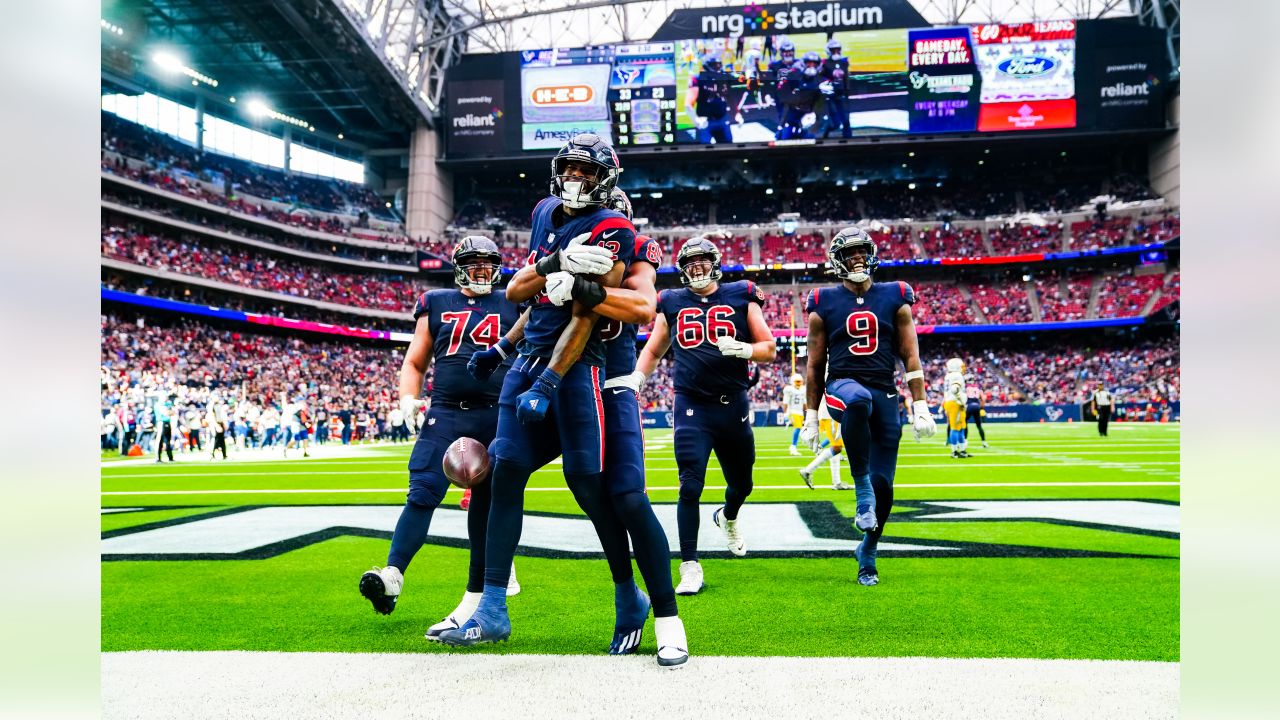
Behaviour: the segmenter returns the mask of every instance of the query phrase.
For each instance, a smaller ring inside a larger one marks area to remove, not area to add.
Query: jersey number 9
[[[860,311],[849,314],[846,323],[846,332],[854,342],[849,347],[849,351],[855,355],[870,355],[876,352],[878,341],[878,320],[876,315],[869,311]]]

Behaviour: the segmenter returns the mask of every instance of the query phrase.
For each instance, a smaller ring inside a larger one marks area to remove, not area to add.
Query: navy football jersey
[[[719,284],[716,291],[704,297],[687,288],[661,291],[658,299],[657,312],[663,315],[668,325],[674,354],[676,391],[706,397],[735,394],[748,389],[751,378],[747,360],[724,356],[713,342],[716,338],[727,335],[742,342],[753,342],[748,322],[749,303],[764,304],[764,295],[758,286],[748,280]]]
[[[487,382],[476,381],[467,370],[467,363],[473,353],[493,346],[509,331],[519,317],[519,309],[500,292],[468,298],[457,288],[428,290],[419,297],[412,312],[416,322],[424,313],[429,315],[429,328],[433,342],[434,374],[432,384],[433,401],[496,403],[510,360],[502,364]]]
[[[636,341],[638,329],[635,324],[623,323],[603,317],[598,323],[599,333],[605,344],[606,359],[605,366],[605,378],[609,379],[634,372],[637,361],[637,352]],[[637,235],[635,245],[634,261],[641,261],[649,263],[656,269],[661,267],[663,253],[660,245],[649,236]]]
[[[635,252],[636,234],[632,224],[621,212],[600,208],[572,217],[562,211],[560,198],[546,197],[536,206],[532,218],[531,249],[527,262],[531,264],[564,248],[572,238],[584,233],[591,233],[585,244],[607,247],[616,258],[629,266]],[[550,303],[544,292],[540,292],[530,300],[532,312],[525,328],[524,336],[518,346],[520,355],[550,358],[558,340],[571,319],[572,307],[570,303],[558,307]],[[605,360],[604,345],[599,333],[593,333],[581,357],[582,361],[594,366],[604,365]]]
[[[843,285],[815,289],[808,295],[806,313],[818,313],[824,322],[828,356],[828,381],[845,378],[853,379],[872,388],[890,391],[895,387],[894,376],[900,359],[895,322],[896,312],[904,305],[913,305],[917,299],[909,283],[899,281],[873,284],[865,296],[859,297]]]

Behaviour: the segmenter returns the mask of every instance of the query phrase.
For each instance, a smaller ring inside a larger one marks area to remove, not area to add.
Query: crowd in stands
[[[955,285],[935,283],[913,283],[912,286],[918,300],[911,310],[917,325],[943,325],[972,324],[976,322],[970,302]]]
[[[1133,223],[1133,240],[1135,244],[1142,244],[1160,241],[1169,241],[1180,236],[1180,216],[1176,214],[1164,214],[1155,219],[1140,217]]]
[[[1024,223],[1011,223],[989,229],[987,236],[994,256],[1010,255],[1041,252],[1046,253],[1062,251],[1062,223],[1056,221],[1043,225]]]
[[[760,262],[766,264],[794,262],[825,263],[827,259],[826,255],[829,239],[820,233],[798,234],[789,237],[768,233],[760,238]]]
[[[1013,279],[1002,283],[987,283],[975,282],[968,284],[975,306],[980,309],[987,323],[998,324],[1031,322],[1034,318],[1024,285]]]
[[[129,228],[112,226],[102,228],[101,256],[184,275],[229,283],[266,291],[358,307],[407,313],[421,289],[415,282],[396,275],[366,275],[342,272],[319,264],[272,256],[249,248],[226,247],[187,234],[180,239],[143,233]]]
[[[1068,249],[1077,251],[1094,250],[1131,244],[1129,234],[1131,227],[1131,218],[1120,216],[1102,218],[1072,223]]]
[[[1180,388],[1179,351],[1177,338],[1156,341],[1146,341],[1127,347],[1061,347],[1050,350],[986,351],[988,360],[1002,369],[1010,381],[1022,391],[1017,396],[1034,403],[1077,403],[1086,401],[1099,380],[1115,395],[1117,402],[1178,401]]]
[[[320,240],[279,231],[274,232],[249,222],[241,222],[223,215],[212,215],[197,208],[171,203],[139,193],[117,193],[104,186],[102,199],[162,217],[185,222],[206,228],[302,251],[353,260],[413,266],[413,258],[408,245],[402,253],[327,240]],[[114,224],[143,221],[133,216],[124,217],[109,209],[104,209],[107,221]],[[157,228],[161,231],[179,232],[159,223]]]
[[[1160,289],[1164,283],[1164,276],[1158,273],[1137,276],[1131,270],[1116,274],[1109,274],[1103,277],[1099,303],[1099,317],[1124,317],[1141,315],[1144,308],[1153,293]]]
[[[1079,320],[1086,318],[1092,283],[1092,277],[1086,274],[1064,275],[1051,271],[1037,276],[1034,281],[1043,322],[1049,322]]]
[[[917,239],[924,252],[924,257],[935,258],[961,258],[987,256],[991,254],[987,250],[980,232],[974,228],[961,228],[948,224],[925,230],[917,232]]]

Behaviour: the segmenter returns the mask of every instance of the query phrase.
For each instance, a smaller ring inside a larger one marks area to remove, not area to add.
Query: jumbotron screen
[[[448,155],[454,157],[512,155],[558,147],[574,134],[589,131],[607,138],[620,150],[653,145],[789,145],[827,138],[950,133],[999,133],[1044,130],[1159,127],[1164,124],[1160,47],[1149,32],[1080,31],[1106,23],[1065,20],[1035,23],[865,30],[807,34],[718,37],[585,48],[539,50],[466,58],[449,74]],[[477,104],[490,107],[483,116],[470,109]]]

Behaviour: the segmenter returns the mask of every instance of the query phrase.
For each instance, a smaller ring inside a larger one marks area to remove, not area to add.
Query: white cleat
[[[517,595],[521,592],[521,587],[517,579],[515,567],[513,562],[511,569],[507,590],[507,596],[510,597]]]
[[[699,561],[683,561],[679,567],[680,581],[674,590],[677,595],[696,595],[704,586],[704,574]]]
[[[727,549],[735,556],[741,557],[747,554],[745,541],[738,527],[738,521],[729,519],[723,515],[724,507],[722,506],[713,512],[713,520],[717,526],[722,528],[725,532]]]
[[[800,469],[799,473],[802,479],[809,489],[813,490],[815,489],[812,480],[812,472],[806,469]]]
[[[374,610],[381,614],[388,615],[392,613],[402,589],[404,580],[402,574],[398,568],[388,566],[380,568],[376,567],[361,576],[359,587],[361,594],[372,603]]]
[[[793,456],[800,456],[801,454],[797,446],[792,444],[789,449],[789,454]]]
[[[832,482],[832,488],[838,491],[851,490],[855,489],[853,485],[847,483],[841,479],[834,479]]]
[[[989,448],[989,445],[987,441],[982,441],[982,446],[984,449]]]
[[[689,658],[688,645],[682,621],[678,616],[655,618],[654,625],[656,640],[658,646],[657,661],[659,666],[673,669],[681,667],[687,663]]]

